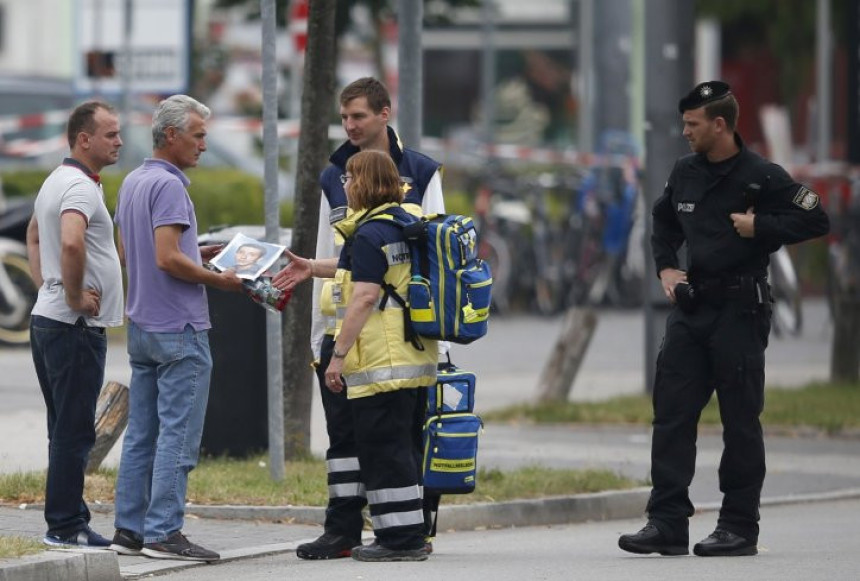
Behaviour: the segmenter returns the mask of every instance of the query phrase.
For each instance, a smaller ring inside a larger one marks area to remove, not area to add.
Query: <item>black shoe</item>
[[[744,538],[738,535],[724,529],[718,528],[706,538],[700,542],[694,545],[693,551],[695,555],[704,557],[715,556],[751,556],[757,554],[757,543]]]
[[[429,553],[425,545],[417,549],[390,549],[378,544],[374,541],[371,545],[355,546],[352,551],[352,558],[359,561],[370,562],[388,562],[411,561],[423,561],[428,559]]]
[[[164,541],[151,543],[145,543],[141,551],[142,554],[153,558],[211,562],[219,560],[221,556],[216,552],[212,551],[190,542],[179,530],[170,535]]]
[[[111,542],[93,530],[88,525],[80,530],[71,534],[64,536],[46,534],[42,542],[49,547],[68,549],[91,550],[107,550]]]
[[[323,560],[350,557],[353,547],[361,544],[360,540],[353,539],[332,533],[327,532],[313,542],[301,544],[296,548],[296,554],[299,558],[309,560]]]
[[[111,550],[123,555],[137,556],[142,554],[143,543],[133,532],[125,529],[117,529],[109,548]]]
[[[641,554],[657,553],[666,556],[670,556],[687,555],[689,551],[686,544],[670,543],[663,534],[659,531],[655,525],[648,523],[641,530],[634,534],[623,535],[619,538],[618,543],[619,547],[624,550],[632,553]]]

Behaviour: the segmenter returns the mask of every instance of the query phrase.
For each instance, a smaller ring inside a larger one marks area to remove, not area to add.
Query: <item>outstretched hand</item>
[[[289,250],[285,250],[284,255],[290,260],[285,267],[272,277],[272,284],[277,288],[284,291],[290,291],[298,284],[312,277],[313,272],[311,260],[295,255]]]

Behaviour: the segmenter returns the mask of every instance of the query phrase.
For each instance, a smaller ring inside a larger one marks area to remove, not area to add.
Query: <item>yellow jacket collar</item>
[[[339,222],[334,226],[343,237],[347,238],[353,234],[357,228],[359,224],[373,217],[383,213],[390,208],[400,206],[396,203],[390,202],[377,207],[376,208],[361,210],[354,212],[343,220]]]

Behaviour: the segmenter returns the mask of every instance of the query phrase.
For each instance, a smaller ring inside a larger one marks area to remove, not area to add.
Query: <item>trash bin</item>
[[[200,450],[205,454],[215,456],[245,457],[266,450],[268,446],[268,428],[266,322],[266,310],[243,294],[223,291],[206,287],[212,326],[209,336],[213,365],[209,398]],[[259,240],[265,239],[263,226],[236,226],[207,233],[198,237],[201,244],[227,243],[238,232]],[[291,230],[281,229],[281,244],[289,245]]]

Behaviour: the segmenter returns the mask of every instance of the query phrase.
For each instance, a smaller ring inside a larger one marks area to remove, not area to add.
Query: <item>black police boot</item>
[[[348,557],[350,556],[353,548],[361,544],[360,539],[353,539],[327,532],[314,541],[302,544],[297,547],[296,553],[299,558],[310,560],[324,560]]]
[[[419,548],[413,549],[390,549],[383,546],[374,541],[373,544],[354,547],[352,551],[352,559],[360,561],[373,562],[426,561],[430,552],[425,544]]]
[[[624,550],[632,553],[641,554],[657,553],[661,555],[668,556],[687,555],[689,551],[687,545],[671,542],[654,524],[648,523],[641,530],[634,534],[623,535],[619,538],[618,543],[619,547]]]
[[[693,551],[695,555],[704,557],[715,556],[751,556],[757,554],[757,542],[746,539],[725,529],[718,528],[706,538],[700,542],[694,545]]]

